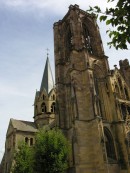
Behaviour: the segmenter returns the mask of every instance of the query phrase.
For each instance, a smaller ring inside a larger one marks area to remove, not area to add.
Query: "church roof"
[[[40,90],[41,91],[45,90],[47,93],[48,95],[49,93],[54,87],[54,82],[51,69],[49,61],[49,60],[48,56],[46,62],[45,66],[42,80]]]
[[[14,128],[21,131],[35,132],[37,132],[37,129],[34,122],[20,120],[12,119],[11,117],[11,121],[13,128]]]

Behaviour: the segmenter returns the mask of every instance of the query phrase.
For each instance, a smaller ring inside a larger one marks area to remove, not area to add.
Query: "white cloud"
[[[44,9],[46,12],[47,10],[53,12],[57,13],[58,14],[64,14],[67,10],[67,9],[71,3],[72,5],[77,4],[84,10],[86,10],[90,7],[88,6],[94,6],[98,5],[103,9],[105,9],[106,6],[112,6],[112,4],[111,3],[107,3],[107,0],[106,1],[102,0],[91,1],[77,0],[72,0],[68,1],[64,0],[61,1],[61,0],[43,0],[1,0],[0,3],[1,3],[9,7],[14,8],[20,11],[21,10],[27,11],[34,10],[38,8],[38,9],[42,10],[42,13],[44,13]]]

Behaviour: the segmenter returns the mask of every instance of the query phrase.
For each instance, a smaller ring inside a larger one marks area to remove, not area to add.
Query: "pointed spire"
[[[40,90],[40,92],[44,90],[49,94],[49,93],[54,87],[54,82],[51,69],[48,56],[48,51],[47,53],[47,58],[45,66],[42,80]]]

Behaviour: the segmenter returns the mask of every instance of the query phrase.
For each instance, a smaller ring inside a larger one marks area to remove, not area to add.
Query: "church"
[[[35,134],[38,130],[40,128],[46,125],[49,125],[51,129],[52,128],[55,127],[55,106],[56,98],[55,91],[54,82],[50,65],[48,55],[47,56],[46,62],[45,66],[43,76],[41,83],[40,90],[36,92],[34,102],[34,122],[13,119],[11,118],[9,123],[7,132],[6,137],[5,148],[5,152],[2,160],[1,167],[1,171],[0,173],[11,173],[11,169],[13,162],[13,158],[14,152],[18,147],[19,143],[24,141],[27,144],[31,147],[35,144]]]
[[[79,6],[75,4],[76,5],[70,5],[67,13],[62,19],[55,23],[53,27],[54,31],[54,43],[55,65],[55,87],[48,56],[47,58],[41,84],[40,90],[36,92],[34,104],[34,122],[30,122],[22,120],[18,120],[10,119],[10,121],[7,132],[5,146],[5,153],[1,165],[2,173],[11,173],[10,169],[12,163],[13,157],[12,153],[17,147],[20,141],[24,141],[30,146],[35,144],[34,136],[39,127],[48,126],[51,128],[58,126],[63,132],[71,144],[72,150],[71,158],[69,158],[69,168],[66,173],[130,173],[130,65],[127,59],[119,61],[119,69],[116,65],[112,71],[109,67],[108,57],[105,55],[99,30],[95,16],[88,13],[79,8]]]

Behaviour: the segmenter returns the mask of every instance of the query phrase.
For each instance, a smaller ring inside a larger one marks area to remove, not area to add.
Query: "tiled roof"
[[[21,120],[11,119],[12,126],[18,130],[23,131],[33,132],[37,132],[37,129],[34,122],[26,121]]]

